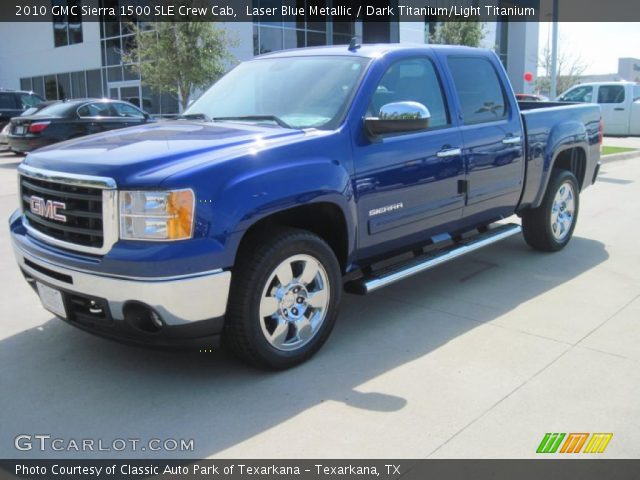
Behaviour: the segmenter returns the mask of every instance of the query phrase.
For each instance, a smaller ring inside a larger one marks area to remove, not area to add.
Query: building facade
[[[0,87],[33,91],[50,100],[55,99],[90,97],[106,97],[128,100],[155,115],[171,115],[179,112],[178,100],[174,95],[152,91],[130,65],[123,64],[121,52],[127,48],[134,37],[126,22],[82,22],[79,18],[61,17],[50,23],[0,23]],[[354,36],[364,43],[406,42],[411,43],[426,43],[438,19],[426,17],[424,22],[408,22],[393,18],[380,22],[359,22],[349,18],[337,17],[325,22],[315,22],[305,18],[293,17],[267,22],[249,22],[227,23],[223,26],[236,41],[231,53],[239,62],[260,54],[284,49],[323,45],[346,45]],[[524,72],[535,72],[538,47],[538,23],[508,22],[509,18],[496,18],[485,23],[485,34],[482,46],[496,51],[504,64],[515,91],[530,92],[533,86],[524,81]],[[282,0],[254,0],[254,4],[265,6],[282,5]],[[118,0],[99,0],[100,6],[118,5]],[[81,0],[54,0],[54,2],[70,5]],[[330,6],[332,0],[323,0]],[[294,0],[299,4],[307,0]],[[465,0],[472,4],[478,0]]]

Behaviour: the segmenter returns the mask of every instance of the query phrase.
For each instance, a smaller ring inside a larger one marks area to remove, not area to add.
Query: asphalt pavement
[[[584,192],[574,238],[566,249],[553,255],[531,251],[519,235],[366,297],[345,295],[336,327],[325,347],[308,364],[278,374],[251,369],[220,351],[180,353],[131,347],[96,338],[62,322],[43,309],[15,266],[6,224],[0,230],[0,386],[0,458],[172,457],[275,458],[491,458],[536,457],[536,449],[546,432],[613,432],[608,448],[598,458],[640,457],[640,253],[637,240],[640,236],[640,158],[604,164],[599,182]],[[47,434],[64,439],[101,439],[107,444],[119,438],[193,439],[194,451],[161,453],[145,451],[99,452],[16,450],[14,440],[20,434]],[[6,220],[17,205],[16,157],[4,153],[0,157],[0,217]]]

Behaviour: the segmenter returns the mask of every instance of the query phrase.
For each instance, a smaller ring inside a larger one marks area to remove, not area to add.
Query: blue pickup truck
[[[527,243],[538,250],[555,251],[567,246],[577,222],[580,192],[597,180],[603,126],[598,105],[518,104],[500,61],[493,52],[465,47],[386,45],[352,45],[291,50],[261,56],[238,65],[193,103],[181,119],[108,132],[60,143],[29,154],[18,168],[21,206],[9,220],[18,265],[46,308],[71,324],[104,337],[158,346],[214,345],[219,340],[239,356],[255,364],[276,369],[291,367],[311,357],[325,343],[336,320],[342,291],[365,294],[522,231]],[[516,214],[522,222],[501,221]]]

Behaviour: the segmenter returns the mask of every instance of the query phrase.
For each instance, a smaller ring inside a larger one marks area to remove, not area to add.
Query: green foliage
[[[467,20],[463,21],[451,21],[441,22],[437,24],[434,32],[429,36],[429,43],[437,44],[458,45],[464,45],[474,47],[479,47],[485,35],[484,27],[484,23],[472,20]]]
[[[169,92],[179,95],[182,107],[186,108],[190,96],[195,90],[207,87],[217,80],[226,70],[232,58],[227,49],[235,43],[228,36],[225,30],[210,22],[160,22],[155,24],[155,28],[150,30],[136,25],[131,25],[134,35],[133,47],[129,51],[123,52],[123,63],[132,63],[134,68],[141,76],[144,84],[159,92]]]

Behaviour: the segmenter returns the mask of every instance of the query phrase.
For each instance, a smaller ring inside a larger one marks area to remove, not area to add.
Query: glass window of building
[[[54,46],[59,47],[81,43],[83,42],[83,34],[81,14],[81,0],[52,0],[52,6],[56,15],[53,15],[52,21],[53,23]]]

